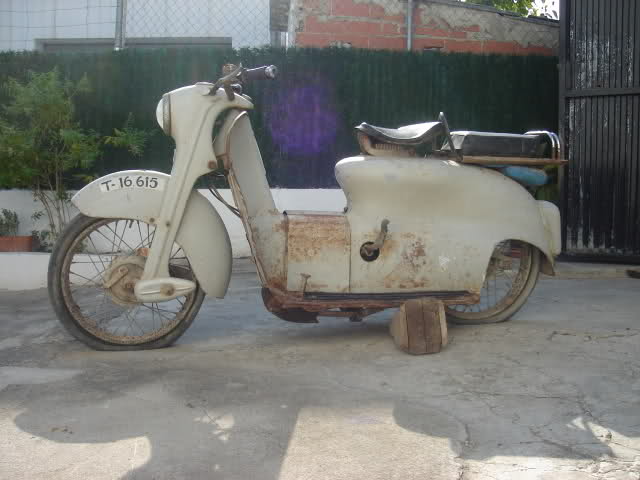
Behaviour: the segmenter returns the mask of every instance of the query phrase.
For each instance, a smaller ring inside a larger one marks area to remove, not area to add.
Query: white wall
[[[42,288],[46,287],[46,279],[49,255],[41,253],[0,253],[0,290],[21,290]],[[341,189],[271,189],[277,207],[282,210],[342,211],[346,204],[346,199]],[[19,217],[21,234],[30,234],[32,229],[46,229],[46,220],[42,219],[34,224],[30,217],[35,211],[39,210],[39,203],[35,202],[30,192],[22,190],[0,190],[0,209],[7,208],[16,211]],[[241,221],[231,213],[206,190],[200,190],[214,205],[220,214],[230,235],[234,258],[250,256],[250,250]],[[229,203],[233,204],[230,190],[221,190],[222,195]]]
[[[269,44],[269,0],[128,0],[126,35],[132,37],[231,37],[234,48]],[[35,48],[35,38],[115,38],[116,0],[0,0],[0,50],[31,50]]]
[[[19,223],[20,221],[18,235],[30,235],[33,230],[48,230],[46,218],[42,218],[36,222],[31,219],[31,215],[36,212],[43,210],[41,203],[35,201],[30,191],[24,190],[0,190],[0,210],[7,209],[17,212]],[[73,210],[72,216],[76,214],[78,210]]]
[[[31,50],[35,48],[34,38],[113,38],[115,30],[115,0],[0,0],[0,50]]]
[[[271,189],[277,208],[281,210],[297,210],[330,211],[342,212],[346,204],[346,199],[341,189]],[[0,190],[0,209],[5,208],[15,211],[18,215],[20,223],[19,234],[28,236],[32,230],[40,230],[47,229],[46,219],[42,218],[35,224],[31,219],[31,215],[35,212],[42,209],[39,203],[34,201],[30,192],[23,190]],[[206,190],[200,190],[214,205],[221,216],[228,230],[231,240],[234,257],[242,257],[249,256],[250,252],[244,229],[240,219],[235,216]],[[226,201],[233,205],[232,193],[228,190],[220,190]],[[0,263],[3,257],[0,253]]]

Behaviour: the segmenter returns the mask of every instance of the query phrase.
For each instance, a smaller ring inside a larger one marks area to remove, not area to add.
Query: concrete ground
[[[454,479],[636,480],[640,478],[640,281],[628,279],[543,279],[527,305],[512,321],[504,324],[473,327],[450,327],[450,344],[441,354],[413,357],[396,350],[386,328],[392,312],[384,312],[359,325],[338,319],[324,319],[320,325],[288,324],[270,315],[262,307],[255,273],[236,273],[225,301],[208,300],[193,326],[175,347],[157,351],[118,353],[94,352],[72,339],[58,326],[43,290],[0,293],[0,479],[188,479],[287,480],[312,479],[423,480]]]

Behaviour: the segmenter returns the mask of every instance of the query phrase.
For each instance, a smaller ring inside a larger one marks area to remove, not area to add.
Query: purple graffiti
[[[299,86],[291,86],[282,90],[280,94],[273,96],[273,103],[266,111],[267,120],[273,141],[283,152],[296,155],[312,155],[327,151],[335,140],[338,124],[336,113],[332,106],[334,102],[333,95],[330,89],[323,85],[317,79],[294,82]]]

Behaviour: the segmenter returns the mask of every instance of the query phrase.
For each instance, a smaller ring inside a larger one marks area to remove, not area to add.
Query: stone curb
[[[627,278],[627,270],[633,270],[640,271],[640,266],[636,265],[611,264],[595,263],[567,262],[558,262],[556,265],[556,278],[571,279],[602,279]]]

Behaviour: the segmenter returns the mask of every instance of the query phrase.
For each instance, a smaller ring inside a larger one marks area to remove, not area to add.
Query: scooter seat
[[[380,142],[401,145],[406,145],[417,146],[431,141],[445,132],[444,125],[440,122],[431,122],[404,126],[397,129],[393,129],[374,126],[364,122],[355,127],[358,131],[362,132]]]

